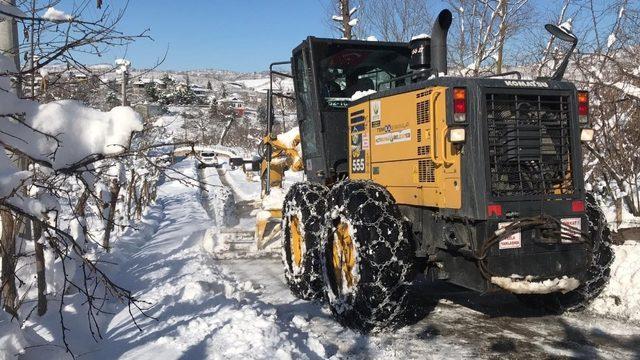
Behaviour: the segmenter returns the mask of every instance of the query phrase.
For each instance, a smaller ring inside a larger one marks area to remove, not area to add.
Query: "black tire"
[[[327,207],[326,195],[329,189],[319,184],[304,182],[294,184],[290,189],[285,197],[283,208],[283,215],[282,224],[284,231],[282,250],[285,280],[291,291],[298,298],[308,300],[320,299],[323,294],[323,280],[321,272],[320,251],[321,241],[326,235],[325,215]],[[295,253],[294,246],[299,252]]]
[[[383,187],[370,181],[345,181],[339,183],[329,192],[328,201],[329,208],[328,215],[329,232],[323,242],[322,250],[323,270],[327,300],[334,316],[342,325],[365,332],[374,331],[389,327],[396,328],[404,325],[407,302],[407,292],[415,273],[415,246],[410,237],[409,224],[404,220],[391,194]],[[352,262],[352,267],[334,266],[334,249],[337,255],[342,250],[341,264]],[[345,253],[341,233],[348,234],[352,250]]]
[[[610,267],[614,259],[614,254],[611,244],[611,234],[603,212],[597,204],[592,194],[588,193],[585,199],[586,213],[589,223],[588,233],[593,245],[591,263],[587,271],[588,279],[576,289],[565,294],[555,293],[540,295],[518,295],[519,300],[530,307],[555,314],[560,314],[566,311],[581,311],[594,299],[600,294],[607,284],[610,278]]]

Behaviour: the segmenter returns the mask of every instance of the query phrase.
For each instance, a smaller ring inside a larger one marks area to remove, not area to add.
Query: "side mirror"
[[[565,57],[553,74],[550,79],[557,81],[561,81],[568,65],[569,59],[571,55],[575,49],[577,45],[578,41],[577,37],[572,32],[569,25],[562,24],[559,26],[552,24],[546,24],[545,29],[555,37],[559,38],[560,40],[572,43],[570,50],[565,54]]]
[[[562,25],[558,26],[553,24],[546,24],[545,29],[554,36],[564,41],[572,43],[577,43],[577,38],[568,27]]]

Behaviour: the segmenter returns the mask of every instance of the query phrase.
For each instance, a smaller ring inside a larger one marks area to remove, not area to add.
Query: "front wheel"
[[[350,181],[346,180],[336,185],[329,193],[328,233],[321,248],[326,292],[330,308],[336,319],[342,324],[365,332],[390,327],[397,327],[403,325],[403,311],[406,307],[407,291],[414,276],[414,244],[410,238],[409,226],[400,213],[394,199],[384,187],[369,181]]]
[[[321,274],[320,253],[321,239],[326,235],[325,215],[327,207],[326,196],[328,189],[320,184],[301,182],[293,185],[286,195],[283,206],[283,217],[282,221],[284,232],[282,250],[285,280],[291,291],[296,297],[307,300],[321,299],[323,292],[323,283]]]

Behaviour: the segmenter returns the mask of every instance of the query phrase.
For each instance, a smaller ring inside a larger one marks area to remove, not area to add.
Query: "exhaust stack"
[[[448,69],[447,66],[447,34],[452,22],[452,12],[446,9],[440,12],[432,28],[430,50],[432,74],[438,76],[439,73],[447,74]]]

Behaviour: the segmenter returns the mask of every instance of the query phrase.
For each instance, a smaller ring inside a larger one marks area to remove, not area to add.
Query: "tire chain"
[[[285,197],[283,208],[283,235],[282,258],[284,269],[285,279],[291,291],[296,297],[307,300],[314,300],[322,298],[324,285],[322,280],[320,258],[320,248],[322,239],[326,236],[327,228],[325,224],[325,214],[327,210],[326,196],[329,189],[319,184],[304,182],[293,184]],[[289,247],[290,235],[289,223],[293,215],[298,216],[304,241],[305,248],[302,255],[302,263],[298,272],[294,271]]]
[[[610,267],[615,257],[611,244],[611,235],[604,214],[595,201],[592,194],[587,193],[585,201],[588,226],[589,242],[592,246],[590,250],[590,264],[587,270],[587,280],[576,289],[566,294],[526,295],[517,296],[527,305],[536,308],[543,307],[554,313],[561,313],[565,311],[579,311],[584,309],[592,300],[598,296],[607,284],[610,278]]]
[[[586,211],[589,227],[589,233],[593,247],[591,250],[591,264],[587,271],[589,275],[588,280],[574,292],[582,299],[578,303],[565,306],[568,311],[578,311],[584,309],[589,302],[599,295],[607,284],[610,278],[610,267],[613,262],[615,256],[611,244],[611,236],[610,231],[607,225],[606,218],[600,207],[596,203],[592,194],[588,193],[586,197]]]
[[[392,196],[385,188],[370,181],[354,181],[344,180],[333,187],[329,194],[329,202],[330,210],[327,215],[327,222],[331,227],[329,234],[333,234],[340,219],[348,219],[356,234],[361,233],[369,233],[365,240],[360,236],[355,239],[359,260],[360,281],[353,292],[342,296],[336,295],[331,287],[327,255],[332,253],[328,236],[322,247],[323,269],[327,297],[332,311],[338,320],[345,325],[363,331],[375,331],[383,328],[401,326],[403,313],[406,307],[407,287],[413,279],[414,269],[414,244],[410,241],[408,224],[403,218]]]

